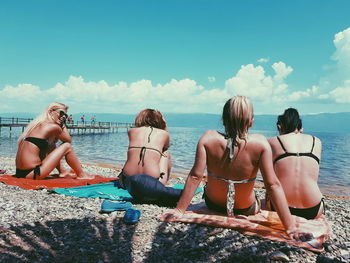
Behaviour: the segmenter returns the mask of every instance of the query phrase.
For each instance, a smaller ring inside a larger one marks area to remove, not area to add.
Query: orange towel
[[[188,223],[194,223],[217,227],[221,227],[235,229],[245,234],[256,236],[276,241],[286,242],[292,245],[298,246],[315,252],[322,252],[324,243],[330,236],[331,229],[324,215],[323,215],[317,219],[311,220],[307,220],[301,217],[293,216],[296,220],[297,226],[301,231],[311,233],[315,236],[311,241],[303,242],[289,239],[279,218],[276,212],[261,210],[261,212],[252,216],[242,216],[230,217],[210,211],[206,207],[204,203],[202,203],[192,208],[196,211],[188,211],[180,218],[174,221]]]
[[[0,182],[10,185],[18,186],[25,189],[31,189],[35,190],[44,189],[65,188],[82,186],[95,184],[102,183],[107,183],[114,180],[119,180],[115,177],[111,178],[107,178],[96,174],[94,179],[79,179],[57,178],[49,178],[41,180],[37,180],[21,178],[16,178],[11,175],[0,175]]]

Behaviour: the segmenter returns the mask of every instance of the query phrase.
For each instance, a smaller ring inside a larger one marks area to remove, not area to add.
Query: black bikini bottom
[[[318,215],[321,204],[322,202],[323,206],[323,213],[325,213],[325,209],[324,198],[321,199],[321,200],[316,206],[308,208],[299,208],[289,207],[291,214],[297,216],[302,217],[309,220],[312,219],[316,218],[317,214]],[[271,210],[274,211],[276,210],[274,208],[271,202]]]
[[[256,206],[258,206],[259,207],[258,212],[260,209],[260,201],[255,194],[256,201],[253,204],[247,208],[240,209],[234,208],[233,207],[233,211],[234,215],[254,215],[256,210]],[[206,194],[205,190],[204,189],[203,197],[208,208],[211,210],[226,214],[227,212],[227,208],[218,205],[211,200],[209,198]]]
[[[35,181],[36,177],[40,176],[40,165],[38,165],[34,168],[28,169],[20,169],[16,168],[16,175],[15,173],[14,177],[19,178],[26,178],[26,177],[30,172],[34,170],[34,176],[33,178]]]

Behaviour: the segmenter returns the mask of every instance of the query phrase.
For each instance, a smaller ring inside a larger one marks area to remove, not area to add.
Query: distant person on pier
[[[85,115],[82,115],[81,118],[82,123],[84,124],[85,122]]]
[[[135,120],[135,128],[128,130],[129,144],[127,155],[127,160],[122,171],[119,176],[120,180],[120,186],[125,189],[136,199],[142,202],[151,202],[163,205],[175,206],[181,194],[181,190],[167,187],[171,166],[171,157],[168,149],[170,146],[170,138],[167,129],[166,123],[162,115],[159,111],[151,109],[145,109],[138,114]]]
[[[71,113],[68,117],[67,121],[69,124],[73,124],[73,117]]]
[[[243,96],[235,96],[226,102],[223,108],[222,118],[225,131],[225,134],[214,130],[209,130],[204,133],[198,143],[196,153],[195,162],[186,182],[185,188],[176,208],[164,216],[164,219],[170,221],[175,217],[180,217],[184,214],[190,203],[198,186],[202,182],[204,173],[206,167],[208,178],[204,193],[205,202],[208,208],[215,211],[227,214],[228,216],[245,215],[253,215],[259,213],[260,209],[260,202],[254,191],[254,185],[259,168],[264,181],[265,186],[275,205],[278,214],[282,222],[289,237],[296,239],[307,239],[311,235],[302,233],[297,230],[295,222],[289,211],[287,202],[281,185],[273,169],[271,149],[267,139],[263,135],[257,134],[249,134],[248,131],[253,124],[254,118],[253,107],[249,99]]]
[[[291,214],[310,219],[317,218],[324,210],[324,206],[322,194],[318,186],[317,182],[319,174],[319,168],[321,156],[321,141],[316,137],[302,133],[302,123],[297,110],[293,108],[285,109],[284,115],[278,116],[277,126],[280,136],[275,137],[268,139],[272,149],[274,169],[283,187],[288,203]],[[267,195],[267,208],[274,210],[274,206],[269,199],[269,195]]]
[[[81,179],[91,179],[94,177],[87,174],[83,171],[80,163],[72,148],[70,135],[65,124],[66,123],[68,106],[60,103],[54,102],[49,105],[42,114],[29,123],[25,130],[18,140],[18,149],[16,157],[16,172],[15,177],[19,178],[36,179],[44,179],[57,167],[60,171],[60,177],[65,177]],[[69,166],[74,170],[76,174],[74,177],[70,176],[68,172],[62,168],[60,161],[64,156]],[[62,144],[56,148],[56,142],[61,140]]]
[[[95,125],[96,117],[94,114],[91,118],[91,124],[94,126]]]

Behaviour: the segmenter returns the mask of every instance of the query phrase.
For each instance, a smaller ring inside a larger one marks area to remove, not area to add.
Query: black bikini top
[[[310,157],[316,160],[319,165],[320,160],[319,159],[316,155],[313,154],[313,151],[315,142],[315,138],[316,137],[312,136],[313,140],[312,148],[310,152],[308,153],[293,153],[287,152],[279,137],[277,135],[277,138],[282,148],[285,152],[277,157],[275,159],[273,163],[274,163],[283,158],[291,156],[296,156],[298,157],[303,156]]]
[[[142,146],[129,146],[128,149],[141,149],[140,152],[138,165],[139,164],[142,162],[142,166],[144,166],[144,159],[146,150],[152,150],[158,152],[161,156],[166,157],[162,152],[155,148]],[[148,144],[150,141],[150,137],[153,131],[153,127],[149,127],[151,128],[151,131],[148,136]]]
[[[28,137],[23,140],[33,143],[35,145],[42,151],[46,150],[48,148],[49,144],[48,140],[40,138],[32,137]]]

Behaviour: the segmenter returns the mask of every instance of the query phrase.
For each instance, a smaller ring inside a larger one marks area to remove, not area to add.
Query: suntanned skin
[[[276,174],[280,181],[284,190],[287,200],[289,206],[297,208],[309,208],[318,204],[322,198],[322,194],[318,186],[317,182],[319,174],[319,164],[312,158],[305,156],[296,157],[295,155],[278,160],[274,165],[274,167]],[[306,153],[311,151],[313,142],[312,137],[296,130],[293,132],[279,136],[287,152],[300,153]],[[276,137],[274,137],[269,139],[273,155],[273,160],[280,155],[284,153],[284,151]],[[321,160],[321,152],[322,148],[321,141],[315,137],[315,143],[313,153]],[[322,214],[323,209],[322,204],[318,215]]]
[[[131,129],[128,131],[129,143],[129,147],[143,147],[152,148],[156,149],[165,155],[163,156],[158,152],[150,149],[146,149],[144,156],[144,161],[140,161],[140,148],[134,148],[128,149],[127,160],[124,166],[123,171],[128,175],[146,174],[151,176],[155,178],[159,178],[162,171],[165,175],[164,178],[160,180],[163,184],[166,184],[169,177],[171,164],[171,160],[170,153],[168,149],[170,146],[170,138],[168,132],[165,130],[154,128],[151,133],[151,127],[146,126]],[[150,141],[148,142],[149,137]]]
[[[40,149],[32,143],[27,141],[23,141],[18,145],[18,149],[16,157],[16,167],[20,169],[30,169],[40,164],[40,176],[36,179],[43,179],[49,175],[51,171],[55,169],[56,167],[61,168],[60,162],[63,157],[65,157],[68,164],[75,172],[77,179],[92,179],[94,176],[86,174],[82,169],[80,163],[71,146],[71,137],[64,123],[65,119],[65,116],[59,117],[58,111],[53,111],[50,113],[54,120],[49,122],[44,122],[33,129],[27,137],[33,137],[45,139],[51,142],[61,141],[65,143],[57,147],[51,146],[46,156],[40,156]],[[32,171],[25,177],[31,180],[34,176],[34,171]],[[68,177],[67,172],[63,169],[61,176]]]
[[[295,239],[306,239],[310,238],[310,234],[306,234],[296,231],[295,223],[288,208],[287,201],[284,195],[283,189],[273,169],[271,148],[267,140],[264,136],[256,134],[247,135],[246,141],[242,140],[237,141],[241,147],[235,147],[234,152],[234,160],[230,163],[226,151],[227,140],[220,134],[216,131],[208,130],[202,137],[198,143],[196,153],[195,163],[187,179],[184,191],[175,209],[166,214],[163,219],[170,221],[174,218],[179,217],[185,212],[191,201],[197,188],[202,180],[205,169],[223,178],[235,180],[242,180],[256,177],[259,168],[263,177],[266,189],[269,193],[278,214],[289,236]],[[253,189],[254,182],[235,185],[235,208],[247,208],[255,202],[255,198]],[[225,206],[227,198],[227,183],[208,176],[207,193],[210,199],[216,203]]]

